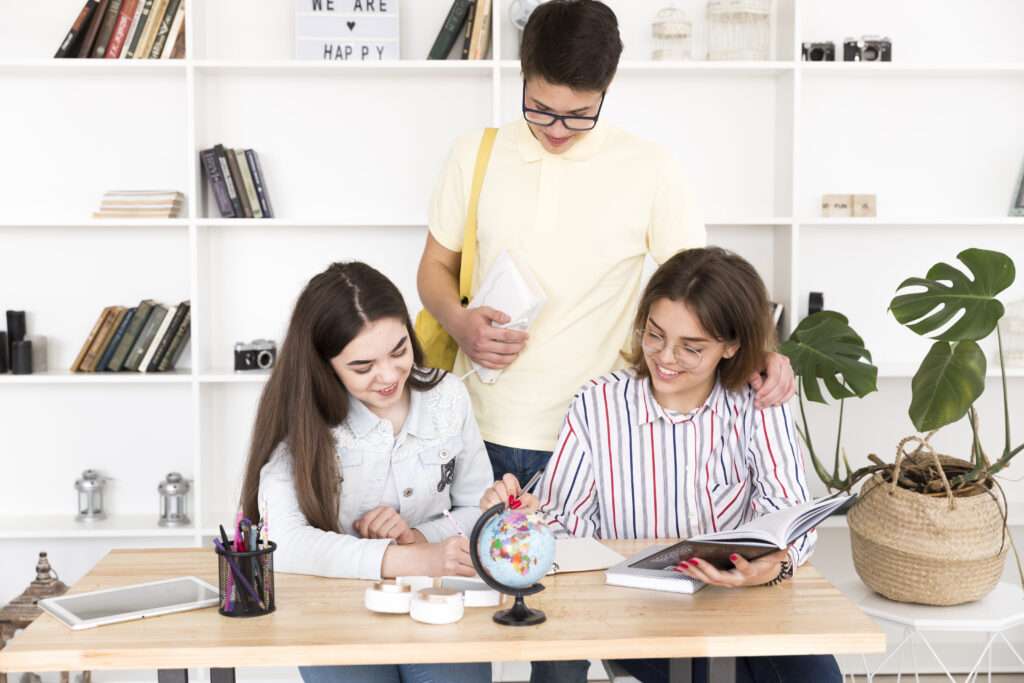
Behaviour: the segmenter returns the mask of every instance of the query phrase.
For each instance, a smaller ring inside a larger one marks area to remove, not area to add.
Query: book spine
[[[247,162],[245,150],[237,149],[234,152],[241,176],[244,189],[244,195],[247,199],[253,218],[262,218],[263,214],[257,197],[255,191],[252,175]]]
[[[98,6],[90,19],[89,27],[79,47],[77,54],[77,58],[85,58],[90,55],[98,33],[109,2],[109,0],[101,0]]]
[[[176,16],[180,0],[170,0],[164,15],[157,30],[151,50],[149,52],[149,58],[154,59],[159,59],[162,53],[169,35],[171,28]]]
[[[136,8],[138,4],[138,0],[124,0],[116,21],[111,39],[105,54],[105,58],[112,59],[120,58]]]
[[[448,55],[455,43],[467,18],[469,10],[472,4],[471,0],[454,0],[428,55],[428,59],[437,60],[447,59]]]
[[[235,191],[241,206],[242,211],[241,216],[247,218],[252,218],[253,214],[246,192],[235,150],[229,148],[225,150],[227,162],[230,170],[234,185]]]
[[[469,57],[473,31],[473,27],[475,23],[475,0],[467,14],[466,27],[464,32],[462,53],[461,54],[461,59],[466,61]]]
[[[136,309],[131,321],[122,339],[110,360],[107,366],[107,370],[116,372],[122,369],[129,353],[134,345],[150,314],[154,303],[150,300],[142,300]]]
[[[83,372],[95,372],[98,361],[108,345],[115,328],[123,315],[124,308],[115,306],[111,308],[111,313],[107,316],[93,344],[90,348],[82,364],[81,368]]]
[[[167,308],[159,304],[154,304],[150,314],[134,345],[129,353],[124,365],[124,370],[137,371],[155,335],[167,312]]]
[[[143,34],[134,56],[135,59],[143,59],[147,58],[151,49],[166,9],[167,4],[167,0],[155,0],[147,18]]]
[[[103,323],[110,312],[110,307],[105,307],[96,321],[70,368],[70,372],[77,372],[81,371],[81,366],[88,351],[94,342],[98,333],[101,328]]]
[[[142,42],[153,8],[155,0],[143,0],[142,7],[135,30],[129,45],[129,49],[125,56],[128,58],[137,58],[137,54],[142,47]]]
[[[200,157],[221,216],[227,218],[236,216],[226,185],[215,148],[200,151]]]
[[[122,0],[110,0],[108,5],[99,30],[95,44],[92,50],[92,57],[97,58],[104,58],[121,8]]]
[[[189,308],[188,302],[181,302],[175,311],[174,315],[166,329],[155,344],[156,349],[145,370],[147,372],[156,372],[160,362],[166,354],[175,335],[183,319]]]
[[[179,31],[170,54],[170,59],[183,59],[186,55],[186,32],[183,24],[183,28]]]
[[[65,36],[53,58],[66,58],[71,53],[86,30],[90,19],[98,4],[98,0],[86,0],[79,14]]]
[[[160,344],[176,314],[178,306],[171,306],[168,310],[156,331],[138,367],[138,371],[144,373],[149,371],[148,369],[157,351]]]
[[[234,217],[243,217],[243,212],[241,202],[237,194],[237,186],[232,175],[225,148],[219,144],[214,147],[227,192],[233,207]]]
[[[121,59],[130,58],[133,56],[133,45],[137,43],[137,37],[139,34],[139,26],[142,21],[146,8],[147,0],[138,0],[132,21],[125,39],[125,43],[120,56]],[[151,4],[152,0],[148,0]]]
[[[163,51],[159,57],[163,59],[169,59],[172,55],[180,33],[184,31],[185,2],[182,0],[179,5],[172,25]]]
[[[127,310],[121,318],[115,329],[110,341],[100,358],[96,366],[96,371],[101,372],[107,371],[111,359],[122,341],[127,329],[130,325],[136,309],[132,308]]]
[[[253,175],[264,218],[273,218],[274,215],[269,195],[269,192],[257,153],[250,149],[245,153]]]
[[[476,60],[485,59],[487,54],[491,29],[491,4],[492,0],[477,0],[475,11],[473,36],[470,50],[469,59]]]
[[[165,371],[174,369],[190,337],[190,322],[191,312],[189,308],[177,331],[168,351],[158,365],[158,371]]]

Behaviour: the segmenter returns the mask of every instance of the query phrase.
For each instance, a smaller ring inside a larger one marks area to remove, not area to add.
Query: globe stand
[[[470,554],[473,565],[477,573],[488,586],[501,593],[515,597],[514,605],[509,609],[494,612],[493,619],[496,623],[509,626],[529,626],[543,623],[547,619],[543,611],[527,607],[525,603],[524,597],[538,593],[545,589],[539,582],[522,589],[513,589],[498,582],[489,575],[482,564],[479,555],[479,538],[487,523],[495,516],[505,511],[506,506],[502,503],[494,506],[483,513],[476,522],[470,536]]]
[[[547,618],[543,611],[525,606],[524,596],[534,594],[544,589],[543,585],[535,584],[525,589],[510,594],[515,596],[515,601],[512,608],[495,612],[492,619],[497,623],[509,626],[529,626],[543,623]]]

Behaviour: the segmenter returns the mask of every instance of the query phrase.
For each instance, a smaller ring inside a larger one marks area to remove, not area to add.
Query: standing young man
[[[584,382],[621,365],[619,350],[624,346],[639,295],[644,258],[648,253],[660,264],[680,249],[705,245],[706,231],[692,189],[667,151],[598,120],[622,51],[616,16],[598,0],[549,0],[534,11],[523,33],[521,56],[523,79],[522,119],[502,127],[496,138],[478,207],[478,261],[473,279],[479,283],[500,252],[506,249],[532,270],[549,299],[528,334],[491,325],[510,322],[506,313],[487,308],[466,309],[460,304],[458,285],[464,226],[480,131],[462,137],[456,144],[433,196],[428,236],[418,272],[418,290],[425,305],[459,344],[455,373],[466,374],[472,362],[505,370],[496,384],[486,385],[473,375],[466,381],[497,479],[510,472],[523,484],[546,464],[573,395]],[[764,377],[751,377],[761,405],[776,405],[792,396],[795,382],[787,358],[773,353]]]

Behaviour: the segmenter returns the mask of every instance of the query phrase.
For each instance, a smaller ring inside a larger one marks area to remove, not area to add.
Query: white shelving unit
[[[0,376],[0,556],[0,604],[23,588],[36,551],[45,548],[72,581],[102,548],[120,544],[201,544],[233,511],[253,417],[266,373],[239,375],[230,371],[232,343],[262,337],[282,339],[292,305],[303,284],[331,260],[366,259],[394,279],[416,312],[415,270],[425,235],[429,195],[455,137],[469,130],[518,118],[521,88],[516,33],[506,20],[508,0],[497,0],[492,59],[475,62],[424,60],[450,0],[408,0],[402,3],[402,62],[360,64],[293,62],[291,0],[188,0],[188,60],[49,60],[80,5],[80,0],[34,3],[0,0],[0,130],[6,131],[0,224],[0,305],[29,310],[31,332],[49,337],[49,372],[26,377]],[[805,314],[808,291],[824,291],[827,306],[846,313],[874,353],[881,380],[879,393],[847,409],[846,446],[853,465],[872,452],[884,453],[908,432],[909,381],[927,347],[888,316],[885,310],[898,282],[970,246],[998,248],[1024,266],[1024,218],[1005,217],[1024,153],[1024,42],[1024,6],[1012,0],[936,2],[901,0],[898,12],[888,0],[777,0],[771,62],[649,62],[649,26],[662,0],[608,0],[619,16],[626,50],[602,118],[672,149],[699,189],[711,241],[737,251],[753,262],[786,310],[786,330]],[[131,305],[144,298],[192,302],[192,345],[176,372],[163,375],[80,375],[65,372],[101,308],[112,303]],[[216,143],[259,151],[278,219],[222,219],[210,203],[197,152]],[[166,187],[187,193],[187,216],[173,220],[89,220],[103,191],[122,187]],[[892,35],[896,62],[889,64],[801,63],[800,41],[834,40],[864,32]],[[89,529],[73,522],[73,480],[88,466],[114,477],[110,522]],[[155,526],[156,484],[171,469],[194,479],[193,527],[163,531]],[[878,194],[879,218],[817,218],[821,193],[870,192]],[[981,403],[983,435],[999,444],[998,370],[990,361],[988,391]],[[829,444],[836,412],[812,406],[815,442]],[[965,431],[951,428],[936,437],[945,453],[962,449]],[[1011,400],[1024,401],[1024,369],[1009,370]],[[1014,504],[1024,502],[1024,483],[1004,483]],[[698,20],[703,2],[684,0],[682,7]],[[959,36],[956,50],[948,53],[938,35]],[[1019,282],[1004,299],[1024,298]]]

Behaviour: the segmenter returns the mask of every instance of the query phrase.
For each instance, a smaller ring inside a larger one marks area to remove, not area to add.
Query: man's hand
[[[366,513],[353,523],[353,527],[360,537],[371,539],[393,539],[400,544],[409,544],[426,540],[419,532],[410,528],[404,519],[393,508],[386,506],[379,506]]]
[[[748,381],[756,392],[755,406],[759,409],[781,405],[785,403],[796,393],[796,382],[789,358],[779,353],[770,353],[767,358],[766,367],[764,371],[766,376],[762,377],[760,372],[754,374]]]
[[[779,575],[782,561],[789,559],[788,550],[780,550],[749,562],[739,555],[730,556],[735,568],[731,570],[719,570],[707,562],[696,558],[682,561],[674,570],[708,584],[731,588],[762,585],[771,581]]]
[[[450,332],[464,353],[475,362],[488,369],[503,369],[512,363],[525,346],[528,336],[526,332],[492,326],[492,322],[498,325],[508,323],[510,319],[505,313],[489,307],[479,307],[465,310],[460,316],[457,323]]]

